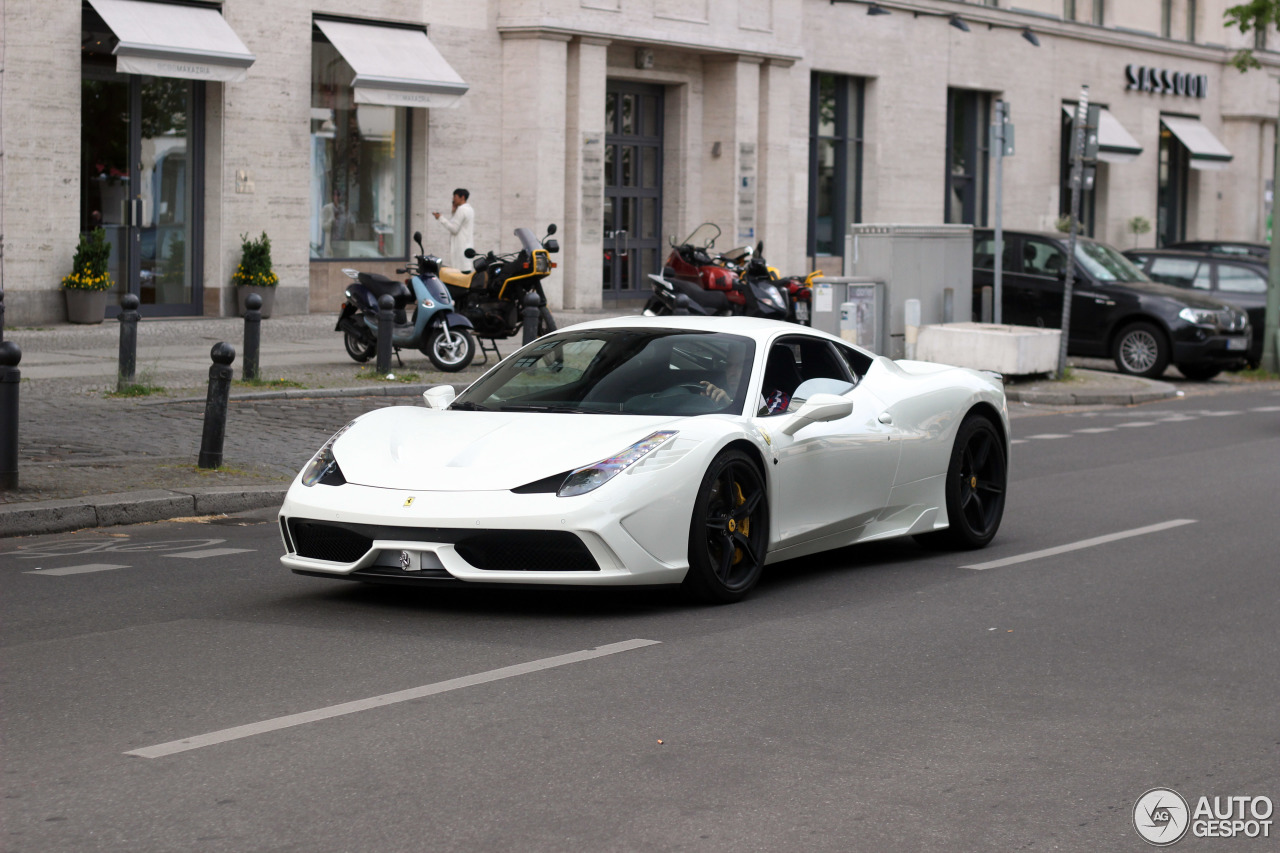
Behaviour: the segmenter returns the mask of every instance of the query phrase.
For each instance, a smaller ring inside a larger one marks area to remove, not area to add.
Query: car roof
[[[1242,262],[1250,266],[1259,267],[1266,266],[1266,262],[1256,256],[1243,254],[1212,252],[1205,250],[1201,250],[1181,248],[1138,248],[1124,250],[1123,254],[1129,257],[1140,255],[1147,257],[1164,257],[1222,261],[1229,262]]]
[[[823,331],[793,323],[767,319],[740,316],[716,317],[670,315],[658,317],[634,315],[588,321],[563,328],[558,331],[631,328],[642,330],[671,329],[675,330],[715,332],[740,335],[764,342],[780,334],[803,334],[847,345],[847,341]]]

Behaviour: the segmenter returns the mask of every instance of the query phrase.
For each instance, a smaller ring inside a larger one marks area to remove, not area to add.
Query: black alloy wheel
[[[1213,379],[1221,373],[1222,369],[1213,365],[1201,364],[1176,364],[1177,369],[1182,373],[1185,378],[1196,381],[1207,381]]]
[[[349,356],[358,363],[366,362],[376,353],[376,343],[366,343],[362,337],[350,331],[344,331],[344,346]]]
[[[1170,360],[1170,346],[1163,332],[1153,324],[1145,322],[1138,322],[1125,327],[1116,338],[1113,347],[1113,358],[1120,372],[1150,378],[1158,378],[1165,372]]]
[[[970,415],[962,422],[954,444],[945,483],[945,498],[949,525],[947,529],[916,536],[917,541],[930,546],[965,550],[985,547],[996,534],[1002,519],[1007,487],[1007,464],[1004,442],[994,424],[984,415]]]
[[[709,603],[731,603],[743,599],[758,581],[764,564],[768,541],[769,513],[764,481],[755,463],[743,451],[727,450],[714,459],[703,478],[694,507],[689,536],[689,569],[684,582],[685,590],[698,600]]]

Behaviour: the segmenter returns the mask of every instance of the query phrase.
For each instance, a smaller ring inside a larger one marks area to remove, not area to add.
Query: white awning
[[[456,106],[469,87],[443,57],[421,29],[363,24],[317,19],[315,23],[355,72],[353,83],[355,103],[394,106],[445,108]]]
[[[88,0],[119,41],[113,51],[119,72],[188,79],[237,82],[245,80],[247,69],[256,60],[217,10],[193,6],[136,0]]]
[[[1233,156],[1230,152],[1204,124],[1197,119],[1171,116],[1161,116],[1161,123],[1174,134],[1191,155],[1189,165],[1192,169],[1222,170],[1227,168]]]
[[[1098,161],[1116,163],[1129,162],[1137,158],[1143,149],[1137,141],[1105,107],[1100,108],[1098,134],[1099,145],[1098,152]],[[1069,119],[1074,119],[1075,109],[1067,105],[1063,105],[1064,112]]]

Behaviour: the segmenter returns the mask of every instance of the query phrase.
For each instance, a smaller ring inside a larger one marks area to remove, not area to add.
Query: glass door
[[[663,88],[658,86],[608,81],[606,96],[606,120],[603,285],[604,300],[610,304],[626,299],[647,298],[650,292],[648,274],[661,271],[663,244],[661,238]]]
[[[199,238],[202,201],[199,146],[204,84],[182,79],[119,74],[107,66],[86,62],[82,76],[81,227],[84,232],[102,226],[112,249],[109,266],[115,286],[107,315],[117,315],[120,296],[127,292],[137,295],[149,316],[202,314]]]

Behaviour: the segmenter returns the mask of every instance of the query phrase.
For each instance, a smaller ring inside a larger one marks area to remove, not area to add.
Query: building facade
[[[1009,104],[1016,150],[1003,161],[1003,223],[1010,228],[1053,229],[1067,208],[1065,147],[1083,84],[1102,107],[1099,165],[1081,210],[1085,230],[1122,248],[1193,237],[1261,241],[1269,232],[1280,61],[1280,34],[1243,37],[1222,25],[1227,0],[1025,0],[978,3],[949,0],[572,0],[369,0],[357,10],[332,0],[10,0],[0,7],[0,273],[10,325],[56,322],[66,318],[60,287],[81,232],[100,226],[108,233],[116,291],[139,293],[147,315],[218,316],[235,312],[232,282],[244,237],[270,236],[278,276],[277,313],[332,312],[340,302],[347,267],[390,274],[410,256],[416,230],[431,253],[448,257],[449,233],[431,214],[449,218],[452,190],[470,190],[477,250],[514,251],[513,228],[558,225],[562,254],[547,287],[553,309],[622,305],[645,296],[647,274],[660,270],[669,242],[710,221],[721,229],[717,249],[763,241],[767,258],[784,272],[842,272],[843,237],[850,223],[991,223],[996,201],[988,129],[997,99]],[[1241,74],[1227,64],[1236,48],[1256,47],[1264,70]]]

